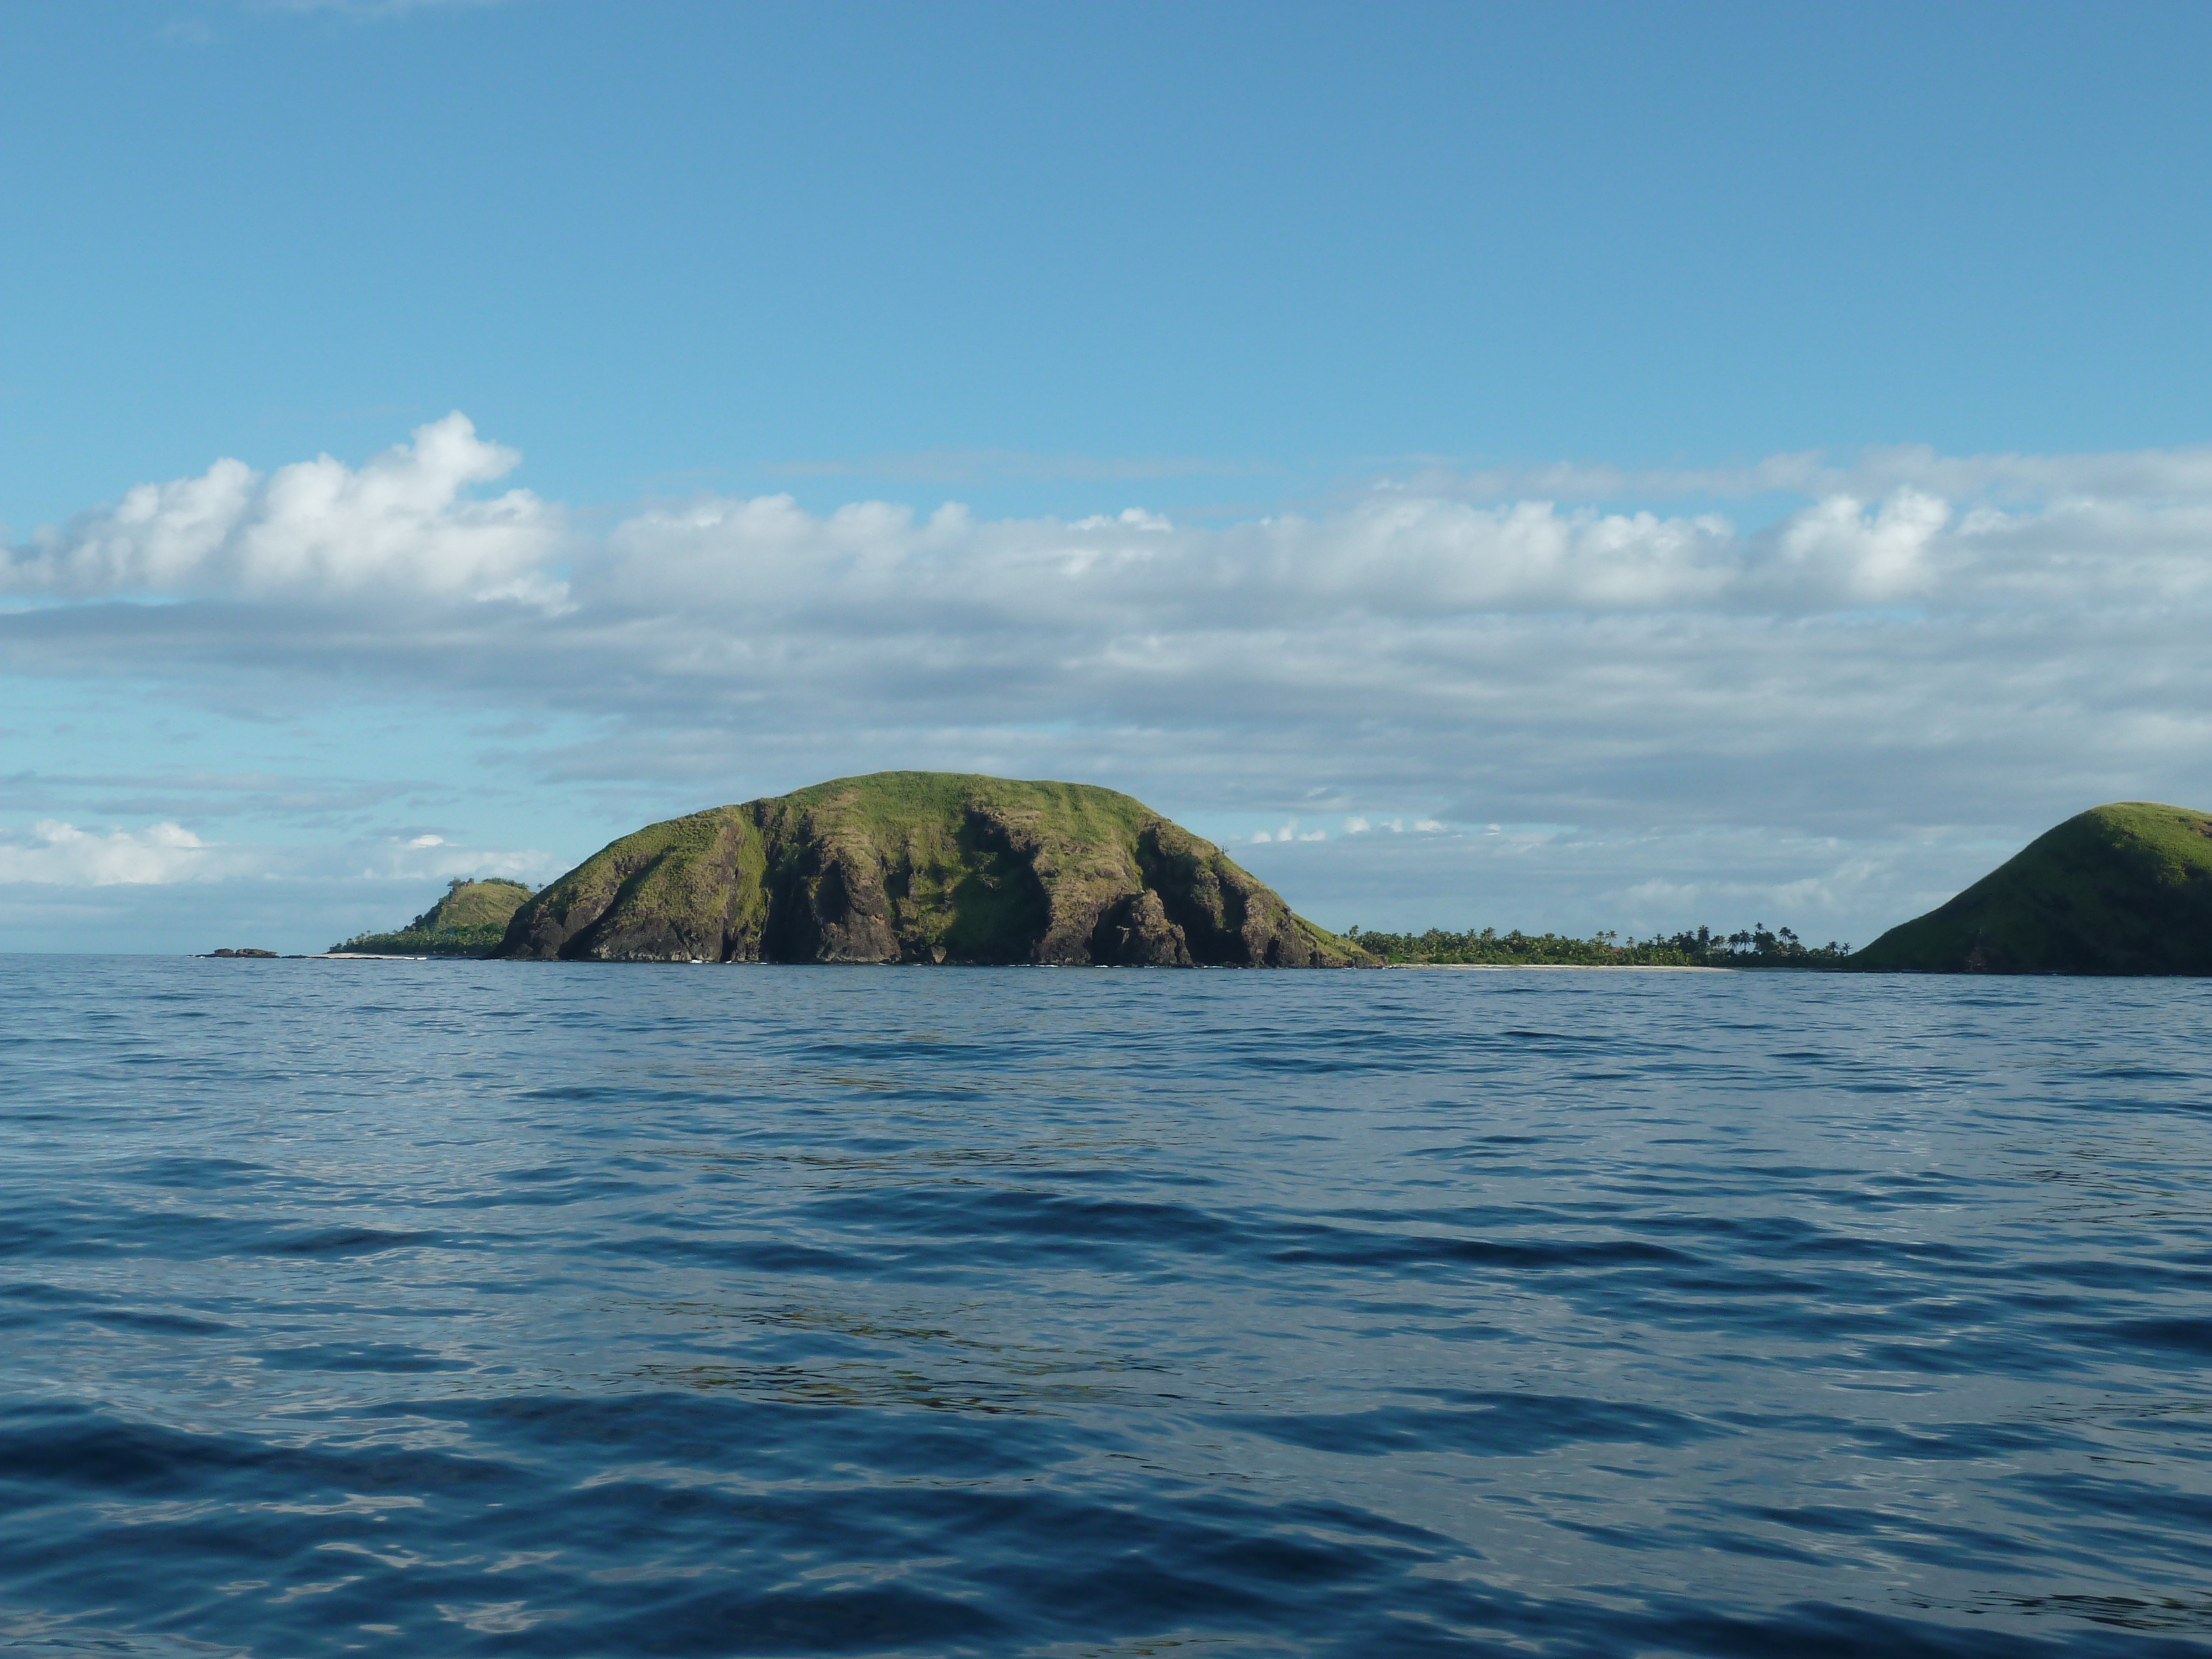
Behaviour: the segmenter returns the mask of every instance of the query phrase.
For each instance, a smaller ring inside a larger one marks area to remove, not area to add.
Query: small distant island
[[[397,932],[360,934],[330,948],[331,954],[487,957],[499,948],[517,909],[532,896],[532,888],[505,878],[455,878],[438,902]]]

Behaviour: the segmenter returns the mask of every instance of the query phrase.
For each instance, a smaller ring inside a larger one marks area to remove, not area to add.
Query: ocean
[[[1619,1656],[2212,1656],[2212,983],[1732,974],[805,969],[0,957],[0,1652],[118,1656],[496,1655]]]

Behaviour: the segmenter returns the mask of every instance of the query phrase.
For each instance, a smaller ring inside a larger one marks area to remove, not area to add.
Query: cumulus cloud
[[[179,823],[166,820],[141,828],[83,828],[65,820],[46,818],[15,833],[0,832],[0,886],[23,884],[71,888],[148,887],[224,881],[246,876],[299,881],[353,879],[381,883],[442,880],[456,876],[500,875],[540,882],[565,866],[545,850],[455,846],[435,836],[384,838],[331,847],[295,846],[283,848],[208,841]]]
[[[1851,599],[1878,602],[1925,593],[1938,579],[1927,557],[1931,543],[1951,515],[1947,502],[1914,489],[1904,488],[1869,512],[1864,503],[1850,496],[1831,496],[1790,518],[1774,539],[1787,566],[1825,575],[1830,592]]]
[[[377,590],[411,598],[523,599],[542,605],[558,602],[563,587],[549,566],[561,549],[562,515],[525,489],[483,501],[466,492],[505,476],[520,459],[515,452],[481,440],[467,418],[458,412],[416,429],[410,441],[352,469],[327,455],[282,467],[264,478],[237,459],[220,459],[198,477],[135,486],[116,505],[88,511],[61,527],[43,529],[0,559],[0,592],[80,599],[104,596],[185,597],[230,594],[252,599],[295,594],[339,597]]]
[[[556,855],[540,848],[507,848],[456,844],[433,835],[410,837],[386,837],[337,849],[299,848],[288,860],[295,876],[350,866],[360,880],[374,882],[442,881],[459,877],[501,876],[535,884],[560,873],[568,865]]]
[[[1533,613],[1632,616],[1747,611],[1805,617],[1909,598],[1957,606],[2015,598],[2163,598],[2202,587],[2212,519],[2212,453],[2054,460],[2045,483],[2100,479],[2138,487],[2117,496],[2065,491],[2021,509],[1954,501],[1901,475],[2037,480],[2033,458],[1866,462],[1891,477],[1886,490],[1824,487],[1800,508],[1750,535],[1718,513],[1607,512],[1541,498],[1485,504],[1388,483],[1328,514],[1281,515],[1222,528],[1187,528],[1139,507],[1073,520],[980,520],[956,503],[924,515],[904,505],[869,501],[815,514],[787,495],[699,500],[635,514],[593,545],[572,542],[561,509],[520,489],[484,500],[469,492],[513,471],[517,453],[486,440],[457,411],[356,469],[325,455],[262,476],[228,459],[198,477],[135,487],[117,504],[38,532],[0,561],[0,591],[80,600],[110,596],[343,601],[368,588],[434,600],[526,598],[544,605],[572,600],[605,622],[647,615],[819,624],[846,637],[921,629],[1070,629],[1139,653],[1170,634],[1322,625],[1348,617],[1398,621]],[[1735,483],[1850,483],[1848,477],[1784,458]],[[2204,487],[2169,500],[2154,486],[2199,480]]]
[[[1381,491],[1327,516],[1281,516],[1223,529],[1182,528],[1136,511],[1081,520],[979,521],[956,505],[922,517],[908,507],[872,501],[812,515],[787,495],[702,501],[639,514],[617,526],[599,557],[578,565],[575,598],[608,616],[704,608],[721,615],[829,628],[846,638],[942,628],[964,635],[1070,631],[1139,669],[1172,641],[1224,631],[1250,640],[1269,629],[1332,629],[1349,620],[1419,624],[1446,617],[1572,614],[1594,617],[1753,614],[1809,619],[1908,599],[1960,610],[2030,600],[2155,602],[2203,587],[2212,507],[2071,499],[2024,512],[1979,507],[1963,514],[1929,491],[1901,486],[1878,498],[1829,494],[1750,535],[1718,514],[1606,513],[1537,500],[1493,506]]]
[[[0,840],[0,882],[77,886],[144,885],[217,878],[233,872],[225,867],[221,850],[175,823],[160,823],[143,830],[86,830],[67,822],[48,819],[34,823],[27,836]]]
[[[589,580],[591,599],[619,610],[702,602],[815,613],[833,606],[842,624],[907,629],[928,615],[1009,627],[1121,624],[1148,634],[1160,628],[1307,623],[1353,611],[1395,617],[1571,606],[1611,610],[1722,599],[1741,574],[1742,549],[1725,520],[1564,512],[1544,501],[1486,508],[1444,500],[1374,496],[1329,518],[1285,517],[1223,530],[1181,529],[1139,509],[1079,520],[979,522],[956,505],[922,518],[903,507],[865,502],[817,517],[781,495],[742,501],[709,497],[683,508],[647,512],[620,525]]]

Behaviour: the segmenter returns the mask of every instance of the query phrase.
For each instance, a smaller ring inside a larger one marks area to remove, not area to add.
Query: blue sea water
[[[2208,1656],[2212,1641],[2212,984],[1532,972],[1257,973],[653,967],[0,957],[0,1650],[45,1655],[1250,1655]]]

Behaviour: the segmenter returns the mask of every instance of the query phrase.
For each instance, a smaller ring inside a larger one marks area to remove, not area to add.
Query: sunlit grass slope
[[[501,945],[514,912],[530,897],[530,888],[501,877],[474,880],[454,879],[445,896],[402,929],[390,933],[365,933],[332,947],[332,951],[397,955],[486,956]]]
[[[1961,972],[2116,975],[2202,975],[2212,973],[2212,815],[2166,805],[2132,802],[2100,806],[2066,820],[1939,908],[1887,932],[1844,964],[1854,969]]]

